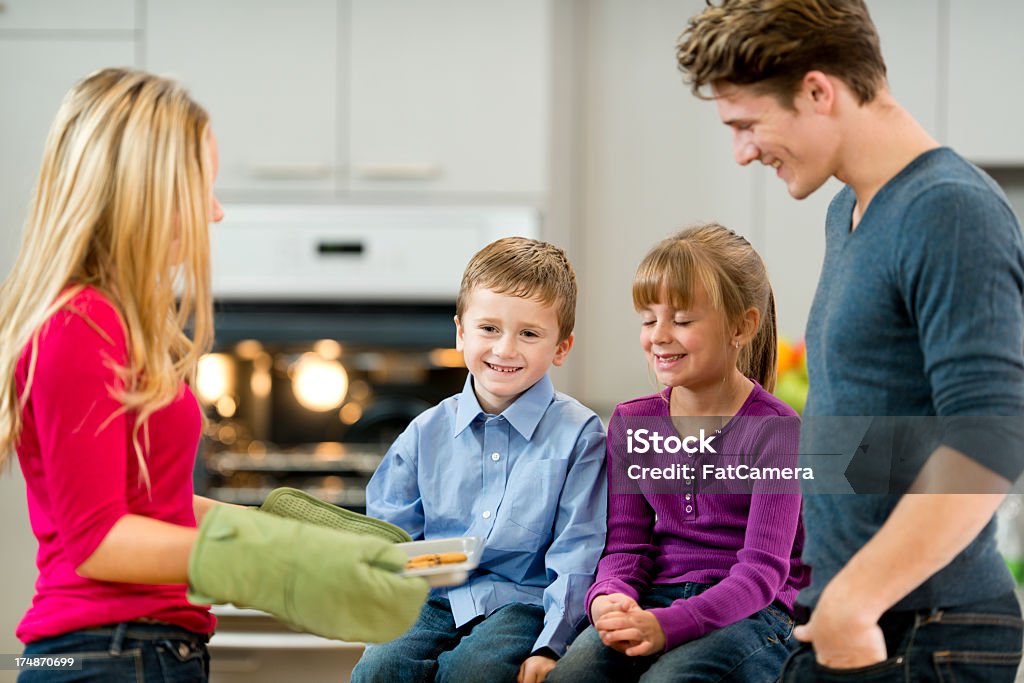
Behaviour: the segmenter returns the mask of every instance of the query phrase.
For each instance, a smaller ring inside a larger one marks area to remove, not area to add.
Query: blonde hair
[[[724,0],[717,6],[711,4],[691,19],[677,46],[677,62],[696,96],[707,97],[703,88],[724,83],[752,87],[755,93],[774,96],[783,106],[790,107],[805,74],[818,69],[845,82],[863,105],[873,100],[879,88],[886,84],[886,69],[877,32],[863,0]]]
[[[737,323],[749,308],[756,308],[760,315],[760,322],[752,341],[741,350],[737,368],[747,377],[755,379],[769,392],[774,390],[777,371],[777,330],[774,298],[764,261],[745,238],[718,224],[708,223],[687,228],[664,240],[651,249],[638,267],[632,289],[634,306],[639,310],[657,303],[667,303],[678,309],[689,309],[693,304],[695,286],[702,285],[712,305],[723,313],[729,325]]]
[[[538,301],[547,305],[557,305],[556,313],[559,324],[559,343],[568,338],[574,329],[577,292],[577,284],[574,270],[563,250],[549,243],[522,237],[508,237],[493,242],[474,255],[464,272],[456,304],[456,316],[461,318],[473,290],[479,287],[491,289],[499,293]]]
[[[65,97],[49,133],[17,260],[0,290],[0,463],[6,462],[22,431],[21,411],[30,397],[40,326],[87,285],[98,289],[117,307],[129,342],[127,366],[115,368],[124,386],[113,395],[122,405],[120,411],[135,413],[133,441],[142,479],[150,486],[145,459],[147,418],[179,396],[182,380],[193,381],[198,357],[210,348],[212,337],[212,308],[210,299],[208,229],[212,180],[208,115],[176,82],[134,69],[103,69],[78,82]],[[17,395],[15,373],[21,352],[31,344],[28,375],[22,396]]]

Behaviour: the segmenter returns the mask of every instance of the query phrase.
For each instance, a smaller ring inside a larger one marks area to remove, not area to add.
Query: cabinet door
[[[1021,71],[1024,67],[1024,42],[1020,38],[1020,29],[1024,22],[1024,4],[1016,0],[949,0],[949,70],[947,100],[949,120],[948,143],[960,153],[976,163],[998,165],[1024,165],[1024,137],[1020,133],[1020,113],[1024,105],[1024,93],[1020,86]]]
[[[135,0],[90,0],[86,2],[79,0],[3,0],[0,4],[0,29],[21,29],[44,30],[63,29],[80,31],[85,30],[135,30]]]
[[[150,70],[179,77],[211,114],[221,156],[218,189],[230,200],[233,191],[260,190],[333,190],[337,165],[337,6],[335,0],[306,0],[294,3],[264,0],[147,0],[145,22],[145,65]]]
[[[20,39],[0,39],[0,118],[0,213],[0,277],[5,277],[15,258],[32,192],[37,178],[46,136],[64,95],[73,84],[92,71],[101,67],[131,65],[134,60],[134,41],[66,40]]]
[[[352,189],[511,193],[533,196],[543,195],[547,184],[550,62],[549,7],[547,0],[430,0],[353,0],[351,6],[350,140]]]

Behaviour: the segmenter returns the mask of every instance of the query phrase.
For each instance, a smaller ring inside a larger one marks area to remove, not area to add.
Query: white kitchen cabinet
[[[86,2],[79,0],[3,0],[0,4],[0,30],[135,30],[135,0],[90,0]]]
[[[5,276],[15,259],[32,192],[38,173],[46,136],[64,95],[72,85],[92,71],[101,67],[131,65],[134,60],[134,40],[63,39],[27,37],[13,33],[0,38],[0,117],[0,214],[0,277]]]
[[[948,85],[945,103],[948,108],[948,143],[968,159],[983,165],[1024,165],[1024,137],[1020,133],[1020,113],[1024,106],[1024,93],[1020,86],[1021,73],[1024,68],[1024,42],[1020,38],[1020,30],[1024,22],[1024,4],[1016,0],[946,0],[949,6]]]
[[[544,195],[548,182],[550,55],[550,0],[430,0],[352,0],[350,21],[351,57],[349,108],[350,189],[357,191],[398,190],[405,192],[494,193],[531,199]]]
[[[265,0],[145,0],[145,66],[150,70],[179,77],[211,114],[220,152],[220,170],[217,186],[225,195],[235,191],[334,191],[341,153],[338,146],[339,55],[346,52],[340,44],[337,0],[306,0],[294,3]]]

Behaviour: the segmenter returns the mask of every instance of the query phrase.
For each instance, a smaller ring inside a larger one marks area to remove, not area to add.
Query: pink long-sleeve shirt
[[[758,493],[759,489],[772,490],[773,486],[754,486],[753,494],[717,493],[641,493],[616,493],[610,473],[607,542],[594,583],[586,597],[587,615],[594,597],[620,592],[637,600],[653,586],[691,582],[713,586],[692,598],[676,600],[670,607],[651,609],[666,636],[666,650],[745,618],[776,601],[791,610],[798,591],[809,583],[809,569],[799,560],[804,536],[800,522],[801,499],[795,482],[782,487],[792,493]],[[796,466],[800,426],[794,411],[755,382],[751,394],[717,440],[719,453],[746,454],[761,464]],[[639,418],[669,418],[668,392],[623,402],[615,409],[608,431],[609,460],[622,441],[625,424],[646,425]]]
[[[90,556],[118,520],[126,514],[135,514],[194,528],[192,471],[201,429],[201,417],[195,396],[183,383],[178,399],[149,417],[146,461],[152,486],[151,495],[142,481],[132,439],[134,416],[119,411],[120,403],[111,393],[122,385],[114,369],[127,363],[128,349],[125,329],[114,306],[95,289],[85,288],[41,326],[37,361],[23,413],[23,430],[16,449],[26,482],[30,524],[38,542],[36,592],[31,606],[17,628],[17,636],[25,643],[83,628],[143,618],[157,620],[202,633],[212,632],[216,620],[206,608],[186,602],[184,585],[145,585],[92,580],[78,575],[75,569]],[[16,390],[22,396],[27,382],[32,343],[23,352],[16,369]]]

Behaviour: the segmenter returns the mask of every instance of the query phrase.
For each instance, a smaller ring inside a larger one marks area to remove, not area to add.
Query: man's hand
[[[590,606],[591,619],[595,624],[604,614],[615,611],[626,612],[632,609],[638,609],[639,606],[634,599],[629,596],[622,593],[612,593],[614,594],[600,595],[594,598]]]
[[[636,606],[626,611],[614,611],[606,613],[595,622],[595,626],[604,644],[629,656],[646,656],[662,652],[665,648],[666,640],[663,630],[654,614]]]
[[[827,586],[814,610],[808,623],[794,629],[794,635],[799,641],[812,643],[818,663],[831,668],[848,669],[863,667],[883,661],[888,657],[883,633],[877,622],[880,615],[866,613],[857,602],[847,596],[841,597]]]
[[[542,655],[533,655],[524,661],[519,670],[517,679],[517,683],[541,683],[545,679],[547,674],[556,666],[556,660],[550,658]]]

